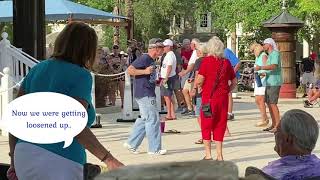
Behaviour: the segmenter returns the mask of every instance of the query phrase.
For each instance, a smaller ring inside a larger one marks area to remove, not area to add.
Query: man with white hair
[[[179,74],[180,77],[189,77],[189,73],[193,70],[195,63],[198,58],[196,50],[200,43],[200,40],[195,38],[191,40],[191,49],[193,50],[192,55],[188,63],[187,69],[186,70],[182,70]],[[194,113],[190,94],[193,87],[193,82],[187,80],[184,84],[183,89],[183,94],[186,102],[187,108],[184,112],[180,113],[183,115],[192,115],[196,114]]]
[[[263,44],[264,50],[268,51],[268,56],[267,65],[265,66],[260,66],[256,65],[255,69],[256,71],[261,70],[267,70],[266,73],[266,84],[265,101],[268,106],[272,120],[272,126],[269,127],[263,130],[266,131],[275,132],[280,122],[280,115],[279,110],[277,105],[279,97],[280,90],[282,83],[282,78],[281,65],[280,54],[278,50],[277,46],[275,42],[272,38],[268,38],[264,40]]]
[[[314,154],[312,152],[316,145],[319,134],[319,127],[317,122],[312,115],[304,111],[298,109],[294,109],[286,112],[283,116],[275,134],[275,145],[274,149],[281,158],[270,163],[262,169],[263,172],[276,179],[286,180],[301,179],[320,179],[320,159]]]

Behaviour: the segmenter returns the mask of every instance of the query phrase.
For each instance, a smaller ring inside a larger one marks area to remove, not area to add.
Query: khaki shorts
[[[183,90],[186,90],[191,91],[193,87],[194,81],[190,83],[189,83],[187,79],[184,84]]]

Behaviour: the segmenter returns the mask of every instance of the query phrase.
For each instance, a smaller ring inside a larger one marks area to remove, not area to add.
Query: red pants
[[[211,101],[211,107],[213,115],[212,117],[208,118],[205,117],[201,109],[200,115],[201,121],[201,126],[202,136],[203,140],[210,140],[219,141],[223,141],[224,136],[227,124],[228,106],[228,94],[224,95],[221,95],[217,97],[214,97]],[[208,102],[208,100],[202,100],[203,104],[204,103]],[[212,133],[212,140],[211,137],[211,131]]]

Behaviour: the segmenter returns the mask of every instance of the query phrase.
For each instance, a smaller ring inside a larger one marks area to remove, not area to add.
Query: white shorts
[[[263,87],[257,87],[256,83],[255,82],[254,92],[254,96],[264,96],[265,95],[265,91],[266,87],[262,86]]]
[[[313,82],[314,84],[315,80],[314,76],[312,72],[310,73],[305,73],[307,72],[303,73],[302,80],[302,84],[306,85],[308,83],[312,84]]]

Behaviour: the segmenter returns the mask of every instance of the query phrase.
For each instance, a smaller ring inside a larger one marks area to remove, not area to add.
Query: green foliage
[[[7,32],[8,34],[8,40],[11,42],[13,42],[13,27],[12,23],[0,23],[0,34],[2,34],[2,32]]]
[[[112,12],[113,10],[113,8],[115,4],[116,0],[74,0],[75,2],[88,6],[98,9],[108,12]]]

